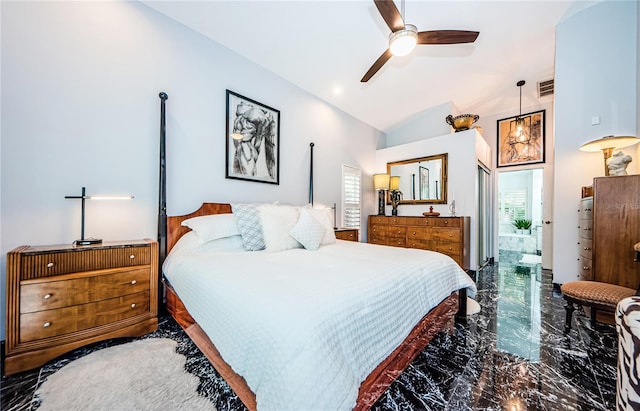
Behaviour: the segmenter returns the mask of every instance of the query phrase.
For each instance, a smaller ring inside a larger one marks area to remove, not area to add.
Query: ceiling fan
[[[400,56],[409,54],[414,49],[416,44],[452,44],[473,43],[480,33],[475,31],[453,30],[435,30],[418,32],[416,26],[404,23],[404,0],[402,0],[401,6],[403,10],[402,16],[392,0],[374,0],[375,5],[388,26],[392,32],[389,38],[389,47],[374,63],[361,80],[361,82],[367,82],[393,55]]]

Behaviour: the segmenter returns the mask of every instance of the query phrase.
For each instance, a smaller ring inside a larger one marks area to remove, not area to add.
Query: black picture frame
[[[529,142],[525,144],[512,141],[510,142],[509,135],[512,126],[518,116],[515,116],[497,120],[497,167],[506,167],[533,164],[545,163],[545,134],[546,110],[541,110],[520,115],[524,118],[527,129],[530,125],[530,131]]]
[[[279,185],[280,130],[280,111],[254,100],[226,89],[226,132],[225,136],[226,146],[226,178],[273,184]]]

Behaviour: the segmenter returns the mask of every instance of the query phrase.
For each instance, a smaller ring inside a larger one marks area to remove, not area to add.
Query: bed
[[[315,251],[298,248],[275,253],[245,251],[232,244],[233,250],[215,248],[204,251],[194,246],[184,246],[193,234],[182,222],[200,216],[232,213],[231,204],[205,203],[196,211],[187,215],[167,217],[167,257],[164,275],[167,309],[225,380],[249,410],[320,409],[368,410],[394,380],[428,344],[437,333],[451,324],[454,317],[461,319],[465,316],[467,291],[475,291],[474,282],[450,258],[437,253],[338,240]],[[434,296],[427,296],[426,289],[437,289]],[[339,325],[332,324],[333,319],[339,319]],[[402,283],[396,282],[396,277],[404,279]]]

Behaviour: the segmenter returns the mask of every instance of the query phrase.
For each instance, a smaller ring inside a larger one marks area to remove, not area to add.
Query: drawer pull
[[[131,308],[135,308],[136,306],[135,302],[134,304],[133,302],[131,305]]]
[[[53,262],[49,262],[47,265],[47,268],[51,268],[55,265],[54,264]]]
[[[137,284],[137,281],[136,280],[133,280],[129,283],[133,285]]]
[[[583,270],[587,270],[590,268],[587,266],[583,266]]]
[[[448,224],[448,220],[446,220],[445,219],[444,224]]]
[[[129,255],[131,256],[128,258],[133,259],[135,258],[135,255],[131,254],[133,255]]]
[[[48,293],[50,294],[46,294],[43,298],[46,300],[50,299],[52,296],[52,294]]]
[[[49,322],[45,322],[43,325],[44,328],[47,328],[51,326],[51,323]]]
[[[453,238],[453,234],[449,234],[450,239],[452,236]]]

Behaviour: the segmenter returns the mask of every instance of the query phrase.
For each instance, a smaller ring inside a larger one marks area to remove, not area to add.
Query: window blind
[[[346,228],[360,228],[361,216],[361,170],[357,168],[345,165],[342,165],[342,225]]]

